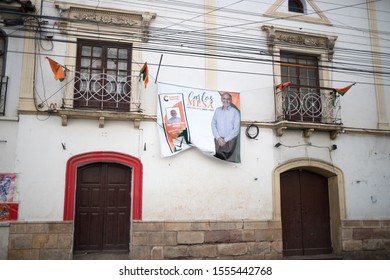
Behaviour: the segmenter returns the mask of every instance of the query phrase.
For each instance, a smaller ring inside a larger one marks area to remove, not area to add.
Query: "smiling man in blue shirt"
[[[228,93],[222,93],[221,100],[223,105],[215,110],[214,115],[212,121],[212,130],[214,138],[216,154],[215,155],[217,158],[228,161],[237,162],[236,156],[237,154],[236,148],[237,144],[237,138],[240,132],[240,114],[238,110],[232,105],[232,96]]]

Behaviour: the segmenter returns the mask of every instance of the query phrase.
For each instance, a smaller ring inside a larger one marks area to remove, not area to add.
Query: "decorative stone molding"
[[[69,19],[59,25],[60,31],[66,33],[71,28],[76,27],[81,24],[94,24],[92,25],[101,24],[118,32],[117,28],[124,27],[127,35],[125,36],[132,35],[133,39],[141,37],[141,42],[148,42],[149,32],[149,27],[152,20],[156,18],[156,14],[145,12],[120,10],[111,8],[98,8],[90,6],[78,4],[56,1],[55,5],[59,12],[61,17]],[[128,28],[132,26],[132,30]]]
[[[324,35],[315,33],[304,32],[286,29],[276,27],[272,26],[264,25],[260,28],[267,33],[267,41],[269,52],[272,53],[274,52],[273,48],[277,45],[290,45],[300,47],[310,48],[315,49],[319,49],[325,51],[328,55],[328,59],[330,62],[333,58],[335,42],[337,40],[337,36]]]
[[[313,0],[306,0],[305,7],[305,13],[301,13],[291,12],[287,10],[286,3],[288,1],[282,0],[276,0],[264,14],[264,16],[289,20],[305,22],[328,25],[333,25],[330,21],[316,4]]]

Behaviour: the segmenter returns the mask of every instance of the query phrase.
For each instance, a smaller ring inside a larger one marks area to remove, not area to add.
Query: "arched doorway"
[[[64,221],[74,221],[75,197],[77,170],[78,168],[84,165],[96,162],[113,162],[128,166],[133,168],[132,195],[132,220],[142,220],[142,175],[143,169],[141,161],[139,159],[129,155],[115,152],[104,152],[93,152],[85,153],[74,156],[68,160],[66,170],[65,194],[64,209]]]
[[[330,228],[330,240],[333,253],[337,254],[341,253],[341,240],[340,236],[341,220],[345,219],[345,205],[344,182],[343,172],[338,168],[333,165],[323,161],[307,158],[288,161],[280,165],[274,170],[273,183],[273,199],[274,221],[282,221],[282,233],[288,229],[283,229],[284,225],[282,219],[283,215],[282,211],[292,211],[283,203],[287,200],[282,201],[282,193],[282,189],[285,184],[283,181],[290,182],[290,178],[282,178],[288,175],[295,177],[299,185],[299,172],[304,172],[304,175],[312,176],[303,188],[305,189],[321,184],[320,188],[323,196],[321,197],[322,203],[326,202],[329,210],[324,209],[329,213],[330,221],[328,225]],[[316,197],[308,198],[309,204],[316,205]],[[301,186],[292,188],[293,192],[299,190],[301,193]],[[315,224],[320,219],[315,218],[314,223],[311,227],[319,227]],[[313,181],[318,180],[313,184],[309,183]],[[313,254],[321,253],[313,251]],[[301,231],[300,235],[306,234]],[[296,205],[300,206],[301,201]],[[306,194],[309,192],[304,190]]]
[[[131,220],[142,220],[142,164],[139,159],[126,154],[114,152],[91,152],[77,155],[69,159],[67,163],[66,174],[64,209],[64,221],[75,221],[74,249],[82,251],[129,250],[129,245]],[[84,227],[89,222],[88,228]],[[114,226],[116,230],[111,230]]]

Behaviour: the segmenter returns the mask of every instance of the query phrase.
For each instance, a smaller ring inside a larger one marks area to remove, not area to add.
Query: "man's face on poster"
[[[225,93],[225,94],[222,95],[221,99],[223,106],[225,109],[231,105],[232,99],[230,95]]]

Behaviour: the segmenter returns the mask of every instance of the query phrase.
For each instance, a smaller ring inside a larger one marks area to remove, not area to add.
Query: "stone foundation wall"
[[[230,221],[224,222],[220,221],[216,222],[147,222],[135,221],[132,226],[133,232],[131,254],[132,259],[152,259],[156,260],[161,259],[282,259],[282,236],[281,223],[272,221]]]
[[[40,259],[49,260],[61,260],[72,259],[73,231],[73,222],[18,222],[14,223],[10,223],[8,251],[8,259],[13,259],[36,260]]]
[[[131,258],[139,260],[144,259],[230,259],[282,259],[282,230],[280,222],[270,221],[223,221],[153,222],[133,221],[132,226],[132,233]],[[35,260],[39,259],[54,260],[72,259],[73,233],[73,222],[13,222],[6,226],[9,231],[8,250],[8,259],[16,259]],[[390,220],[346,220],[341,222],[341,256],[345,259],[390,259]]]
[[[342,254],[345,259],[390,259],[390,220],[350,220],[346,221],[342,221]]]

